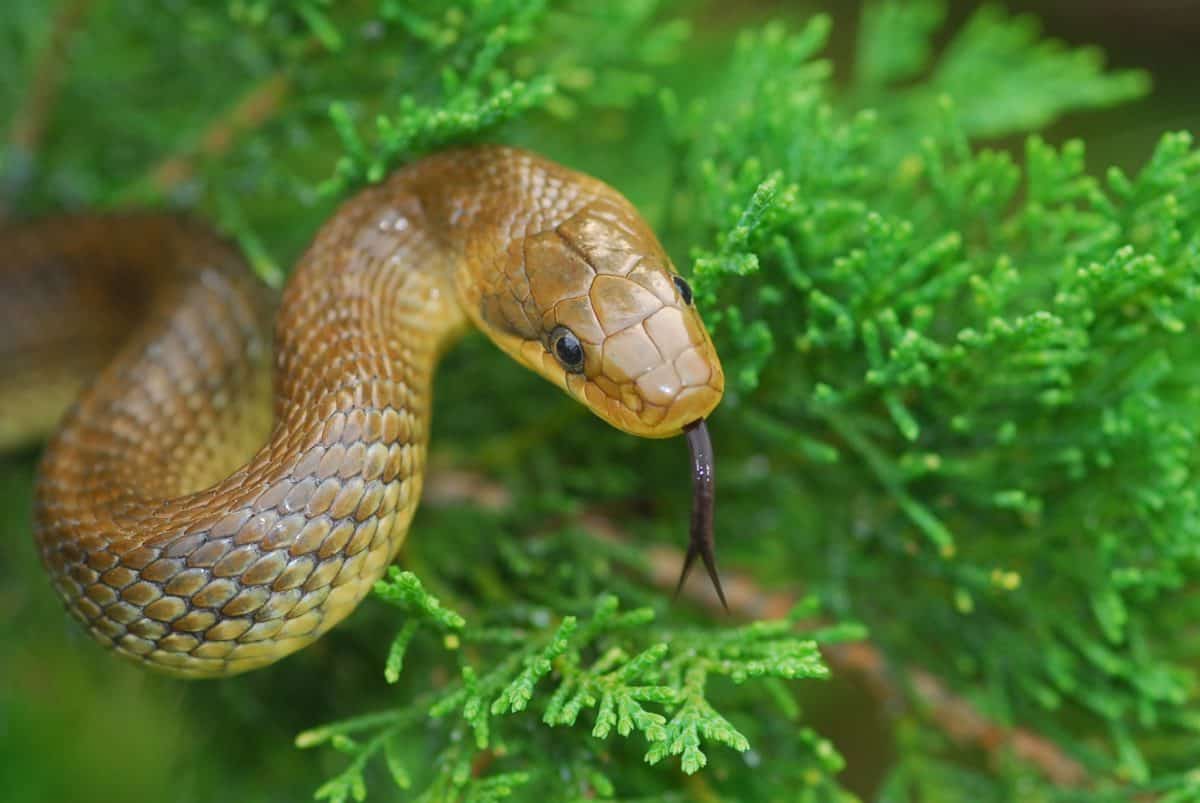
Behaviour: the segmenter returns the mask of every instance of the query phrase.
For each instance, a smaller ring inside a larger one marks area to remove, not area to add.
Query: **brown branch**
[[[66,63],[65,55],[69,42],[93,4],[93,0],[67,0],[59,8],[53,21],[49,37],[39,56],[23,106],[16,114],[9,136],[10,145],[27,153],[33,153],[40,144],[50,112],[57,97]]]
[[[1039,771],[1047,780],[1059,787],[1070,788],[1085,786],[1090,780],[1087,770],[1053,741],[1025,728],[1004,726],[991,720],[968,700],[954,693],[934,674],[922,668],[892,669],[880,648],[868,642],[824,645],[824,657],[835,671],[856,673],[888,709],[910,696],[920,711],[957,744],[977,748],[994,760],[1007,752]],[[470,501],[486,509],[501,510],[511,504],[511,496],[504,487],[480,475],[458,470],[439,470],[435,468],[425,481],[424,502],[439,507]],[[724,578],[729,608],[734,615],[747,619],[770,619],[786,615],[798,601],[801,594],[765,590],[748,575],[729,571]],[[645,547],[647,581],[657,588],[673,591],[684,556],[684,551],[660,545]],[[593,538],[624,545],[632,539],[604,515],[592,512],[583,514],[578,522]],[[695,574],[680,592],[686,599],[717,614],[722,614],[720,603],[703,578]],[[907,687],[898,682],[898,676],[906,679]]]
[[[69,42],[93,4],[93,0],[66,0],[57,10],[46,42],[38,56],[22,105],[14,114],[7,139],[10,152],[10,165],[4,172],[2,190],[5,197],[0,198],[0,219],[7,217],[9,199],[17,195],[27,175],[24,165],[31,161],[41,144],[51,111],[58,96],[66,66]],[[14,163],[20,166],[14,169],[10,166]]]
[[[212,122],[193,147],[186,152],[167,158],[151,169],[143,182],[159,194],[165,194],[185,182],[195,173],[196,163],[203,159],[214,158],[226,153],[241,134],[260,126],[274,115],[282,105],[290,87],[289,79],[280,71],[268,77],[250,90],[229,111]]]
[[[212,122],[194,147],[183,153],[167,158],[151,169],[140,184],[147,185],[158,194],[166,194],[188,180],[196,172],[196,163],[203,159],[209,159],[223,155],[228,151],[239,136],[260,126],[275,116],[283,104],[291,88],[291,81],[282,69],[270,75],[252,88],[229,111]],[[315,37],[309,37],[300,48],[301,56],[308,56],[323,49],[322,43]]]
[[[139,184],[158,194],[166,194],[192,177],[200,160],[217,157],[227,152],[239,136],[260,126],[278,112],[290,88],[290,82],[284,73],[278,72],[269,76],[250,90],[227,112],[212,122],[193,146],[184,152],[167,158],[151,168]],[[62,81],[66,61],[65,54],[70,40],[95,0],[66,0],[56,15],[48,42],[39,57],[24,105],[16,114],[9,136],[9,142],[13,149],[28,154],[35,153],[43,138],[48,118]],[[6,211],[0,206],[0,218]]]

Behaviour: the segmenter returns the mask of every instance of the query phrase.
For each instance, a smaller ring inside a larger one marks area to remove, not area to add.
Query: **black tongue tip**
[[[701,419],[683,428],[691,453],[693,489],[693,502],[689,545],[675,593],[677,597],[697,557],[701,559],[724,609],[729,610],[716,565],[714,523],[715,493],[714,458],[710,437],[704,420]]]
[[[674,594],[674,598],[677,598],[698,555],[701,559],[718,597],[725,611],[729,613],[729,608],[715,563],[715,555],[713,551],[697,544],[693,535],[693,539],[689,546]]]

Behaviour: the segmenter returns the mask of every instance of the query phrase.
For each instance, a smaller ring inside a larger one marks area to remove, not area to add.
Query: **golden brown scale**
[[[0,282],[25,284],[24,294],[74,306],[65,327],[47,335],[45,321],[0,310],[0,366],[18,365],[18,355],[40,353],[43,375],[67,342],[112,345],[135,318],[142,320],[65,419],[45,450],[36,491],[36,535],[44,561],[64,601],[100,642],[163,671],[193,677],[228,675],[262,666],[310,643],[352,611],[400,548],[419,497],[429,430],[431,382],[439,355],[472,322],[521,362],[555,382],[611,424],[639,436],[666,437],[705,417],[720,400],[724,378],[708,337],[654,235],[624,198],[602,183],[519,150],[481,146],[428,157],[353,198],[320,230],[278,301],[253,279],[234,250],[196,225],[165,216],[67,219],[4,233]],[[0,447],[38,425],[0,386]],[[276,306],[272,387],[270,319]],[[27,388],[38,380],[27,366]]]

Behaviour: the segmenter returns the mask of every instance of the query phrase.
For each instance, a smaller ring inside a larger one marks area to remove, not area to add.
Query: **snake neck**
[[[398,371],[426,386],[437,357],[472,323],[523,362],[522,349],[541,344],[544,322],[532,298],[536,291],[527,268],[527,250],[548,235],[557,241],[557,229],[582,212],[611,202],[611,194],[597,181],[526,152],[501,146],[477,146],[438,153],[395,173],[382,184],[363,191],[342,206],[305,255],[286,290],[276,332],[281,405],[296,407],[312,402],[314,392],[340,392],[350,386],[379,384]],[[324,343],[334,340],[349,344],[336,364],[324,359]]]
[[[406,442],[424,446],[429,421],[432,380],[439,357],[467,329],[468,321],[457,299],[452,270],[456,254],[417,213],[412,196],[396,186],[368,189],[344,205],[322,230],[302,258],[284,292],[275,328],[276,356],[276,416],[283,430],[303,429],[329,410],[397,411],[408,421]]]

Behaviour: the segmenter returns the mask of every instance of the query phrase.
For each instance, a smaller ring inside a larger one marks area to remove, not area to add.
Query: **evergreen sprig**
[[[589,3],[562,3],[553,9],[547,0],[501,0],[477,3],[467,10],[452,2],[439,2],[418,10],[403,2],[381,2],[378,14],[383,22],[397,25],[417,43],[431,50],[442,60],[440,87],[425,94],[405,93],[374,119],[374,129],[368,137],[359,131],[347,106],[336,102],[329,111],[343,151],[334,176],[320,186],[323,193],[336,196],[361,183],[379,181],[393,165],[450,143],[466,140],[538,108],[566,116],[576,113],[581,98],[590,106],[625,107],[650,91],[653,82],[637,68],[670,60],[685,29],[677,22],[650,25],[658,3],[653,2],[603,8]],[[576,40],[590,35],[589,61],[581,62],[573,48],[544,44]],[[645,40],[636,48],[628,48],[628,36],[634,33]],[[522,44],[543,44],[520,53]]]
[[[428,745],[440,742],[432,761],[435,771],[420,799],[471,799],[532,781],[527,773],[503,773],[482,779],[468,769],[483,756],[498,760],[510,751],[510,733],[521,726],[505,716],[533,711],[546,726],[574,726],[583,710],[596,709],[590,735],[594,741],[640,734],[649,747],[644,758],[651,765],[678,754],[685,773],[695,773],[707,763],[704,743],[722,743],[742,753],[751,747],[745,736],[711,703],[706,688],[710,675],[726,676],[738,684],[764,678],[800,679],[829,677],[814,640],[796,636],[797,619],[813,610],[810,603],[784,619],[725,630],[661,630],[650,608],[621,611],[616,596],[602,594],[586,617],[566,616],[559,623],[526,631],[514,645],[508,628],[464,627],[464,620],[448,611],[410,574],[395,569],[377,585],[376,594],[419,614],[419,620],[459,635],[442,643],[460,657],[460,679],[394,711],[365,715],[301,733],[296,741],[301,748],[327,744],[349,756],[347,766],[319,789],[316,797],[336,802],[365,799],[367,764],[381,754],[396,785],[408,790],[421,770],[409,766],[396,746],[431,718],[440,723],[438,736],[424,735]],[[406,626],[397,640],[407,647],[417,629]],[[862,637],[858,631],[821,634],[831,639]],[[594,767],[583,773],[588,788],[597,791]],[[471,733],[473,750],[463,746],[464,734]],[[517,646],[515,650],[499,653],[497,646]],[[493,655],[492,663],[469,656]],[[519,731],[530,737],[529,724]]]

